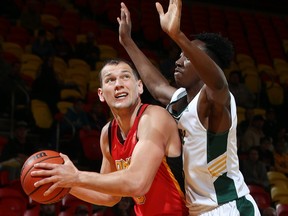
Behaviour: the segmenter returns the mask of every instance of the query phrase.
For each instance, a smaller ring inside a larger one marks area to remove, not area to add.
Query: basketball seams
[[[61,195],[64,190],[67,190],[67,188],[61,188],[61,189],[58,194],[57,194],[53,197],[48,200],[44,201],[43,202],[43,203],[48,204],[52,203],[51,200],[54,200],[57,196],[58,198],[58,200],[54,201],[53,202],[53,203],[57,202],[63,198],[67,193],[66,191],[64,194],[65,195]],[[59,196],[60,195],[62,196]]]
[[[60,194],[65,190],[68,190],[65,188],[61,188],[61,190],[54,196],[49,199],[44,201],[44,200],[40,202],[44,204],[48,204],[52,203],[51,201],[55,199],[57,196],[58,198],[58,200],[54,201],[53,202],[53,203],[57,202],[64,197],[67,193],[66,191],[64,194],[64,196]],[[35,190],[29,194],[29,196],[33,195],[33,193],[40,189],[41,189],[42,186],[45,186],[43,185],[39,187]],[[62,196],[59,196],[60,195]]]

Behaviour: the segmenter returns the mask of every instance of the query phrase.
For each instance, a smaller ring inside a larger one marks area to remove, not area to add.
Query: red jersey
[[[150,189],[149,189],[148,193],[141,197],[133,197],[135,202],[134,209],[137,216],[147,216],[164,215],[177,216],[188,215],[188,211],[185,205],[185,200],[182,184],[180,187],[179,181],[183,184],[182,169],[182,155],[177,158],[172,158],[164,157]],[[129,132],[125,141],[122,140],[120,136],[118,138],[119,131],[120,129],[115,119],[111,122],[109,130],[110,150],[118,171],[119,170],[124,169],[128,167],[130,163],[133,151],[138,141],[137,134],[138,124],[142,114],[148,105],[149,104],[145,104],[140,107],[133,125]],[[178,176],[174,175],[173,170],[168,162],[172,162],[174,167],[176,161],[177,163],[177,168]]]

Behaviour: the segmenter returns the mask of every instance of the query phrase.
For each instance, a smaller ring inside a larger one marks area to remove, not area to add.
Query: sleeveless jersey
[[[220,205],[244,196],[249,194],[249,190],[239,169],[239,164],[237,152],[237,141],[236,132],[237,120],[235,99],[230,92],[231,99],[230,103],[232,124],[230,129],[226,133],[220,134],[209,133],[200,122],[197,111],[197,104],[201,90],[186,107],[180,108],[176,108],[181,111],[176,114],[172,107],[180,103],[181,99],[186,101],[186,90],[182,87],[175,92],[167,109],[178,122],[178,126],[183,136],[183,165],[185,176],[185,182],[186,200],[190,215],[197,215],[215,208]]]
[[[135,202],[134,209],[137,216],[174,215],[181,216],[188,215],[188,210],[185,204],[185,199],[183,191],[181,191],[180,185],[172,171],[172,169],[167,163],[172,160],[178,164],[177,170],[180,166],[181,173],[182,175],[182,156],[175,158],[168,158],[164,157],[159,169],[149,190],[143,197],[133,197]],[[121,141],[120,137],[116,134],[119,134],[119,127],[115,119],[111,122],[109,130],[110,148],[111,154],[116,163],[117,170],[128,168],[131,161],[131,157],[134,149],[138,142],[137,135],[137,130],[139,121],[148,104],[145,104],[140,107],[133,125],[130,130],[125,141]],[[183,175],[179,176],[183,180]]]

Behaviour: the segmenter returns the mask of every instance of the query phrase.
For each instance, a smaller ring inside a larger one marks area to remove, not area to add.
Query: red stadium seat
[[[90,160],[101,160],[102,158],[102,153],[100,147],[100,132],[96,130],[90,130],[92,131],[84,130],[80,130],[79,135],[81,144],[83,148],[84,153],[86,158]]]
[[[286,204],[277,204],[276,209],[277,216],[287,216],[288,214],[288,205]]]
[[[43,7],[42,13],[45,14],[49,14],[54,16],[58,18],[60,18],[63,12],[63,8],[58,4],[54,2],[51,2],[47,1]]]
[[[0,17],[0,38],[2,35],[2,38],[5,38],[7,33],[8,33],[11,25],[10,20],[8,20],[8,19],[4,17]]]
[[[250,192],[251,196],[255,199],[255,201],[257,204],[260,210],[262,210],[272,205],[270,194],[262,187],[257,185],[248,185]]]
[[[58,215],[63,215],[61,216],[68,215],[74,215],[77,209],[77,208],[82,207],[86,210],[87,210],[88,215],[92,215],[93,209],[93,205],[90,203],[84,201],[70,194],[68,194],[62,199],[61,204],[62,212]]]
[[[0,152],[1,152],[3,148],[7,143],[8,142],[8,138],[4,136],[1,136],[0,134]]]
[[[78,32],[81,20],[80,16],[78,12],[66,11],[65,11],[60,19],[61,26],[63,26],[64,31],[73,32]]]
[[[9,178],[9,171],[7,170],[0,170],[0,185],[1,187],[4,186],[8,185],[10,181]]]
[[[30,41],[30,36],[28,32],[24,27],[18,26],[11,26],[9,30],[9,32],[6,36],[6,40],[7,42],[11,42],[19,44],[22,48],[26,48],[25,47]]]
[[[5,216],[12,215],[24,215],[27,205],[27,197],[25,197],[22,193],[15,189],[9,188],[3,187],[5,188],[0,188],[0,207],[1,211],[0,211],[2,215],[7,215]],[[4,211],[5,209],[5,213]]]
[[[40,204],[36,205],[35,205],[31,207],[27,208],[24,214],[24,216],[39,216],[40,212]]]
[[[99,24],[94,20],[88,19],[82,19],[80,23],[80,28],[78,33],[82,34],[93,33],[95,37],[98,37],[100,34]]]

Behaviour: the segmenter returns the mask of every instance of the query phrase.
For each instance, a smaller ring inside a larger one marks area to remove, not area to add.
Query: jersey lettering
[[[115,162],[117,170],[121,170],[126,169],[128,168],[131,162],[131,157],[127,158],[125,159],[127,160],[120,159],[122,160],[116,160]],[[138,205],[143,204],[145,203],[146,197],[144,196],[141,196],[137,197],[133,197],[134,200]]]
[[[127,158],[126,160],[120,159],[122,160],[116,160],[115,162],[117,170],[121,170],[126,169],[129,167],[131,161],[131,157]]]

